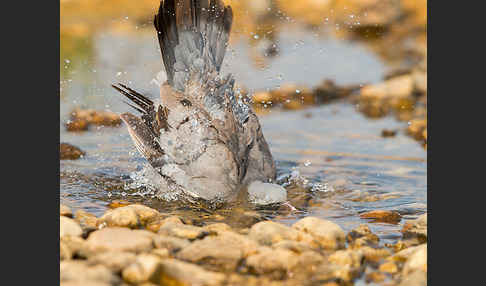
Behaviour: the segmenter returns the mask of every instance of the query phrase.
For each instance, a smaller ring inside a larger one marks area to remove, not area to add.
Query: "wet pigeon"
[[[219,73],[223,61],[232,23],[232,10],[230,6],[224,6],[221,0],[161,0],[159,11],[154,20],[168,81],[160,86],[160,98],[161,104],[157,104],[143,95],[122,84],[112,86],[132,101],[131,106],[142,114],[139,117],[127,112],[120,116],[126,124],[130,135],[137,149],[160,175],[163,182],[169,190],[181,190],[197,198],[226,201],[234,199],[240,191],[255,181],[270,182],[275,179],[275,164],[257,118],[246,98],[241,95],[234,86],[235,81],[231,74],[224,76]]]

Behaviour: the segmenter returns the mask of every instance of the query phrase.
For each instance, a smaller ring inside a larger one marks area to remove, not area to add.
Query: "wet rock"
[[[379,271],[386,273],[388,273],[393,274],[398,272],[398,267],[395,262],[389,261],[384,263],[379,266]]]
[[[353,268],[358,268],[361,266],[361,262],[363,257],[363,254],[359,251],[354,251],[346,249],[347,250],[339,250],[335,252],[328,257],[328,262],[343,266],[347,266]]]
[[[166,259],[161,261],[161,274],[160,285],[190,285],[213,286],[218,286],[223,284],[225,280],[224,274],[208,271],[201,267],[196,265],[185,262],[180,261],[173,259]]]
[[[360,1],[338,0],[333,2],[334,16],[336,18],[336,22],[346,25],[353,25],[353,30],[358,30],[358,32],[367,28],[386,27],[395,22],[400,16],[400,11],[401,13],[399,2],[393,1],[384,1],[376,0]],[[360,22],[357,26],[356,22]]]
[[[108,251],[110,252],[103,252],[99,254],[96,254],[88,259],[89,264],[101,264],[107,267],[111,271],[115,273],[120,273],[123,269],[129,265],[134,262],[137,256],[133,253],[129,252],[114,252]]]
[[[180,238],[167,236],[163,235],[158,235],[154,237],[154,245],[156,248],[167,249],[171,253],[175,253],[186,247],[190,245],[190,241],[188,239],[184,239]]]
[[[414,85],[414,90],[418,93],[422,94],[426,94],[427,92],[427,73],[428,72],[417,69],[415,69],[411,74]]]
[[[365,98],[382,99],[380,100],[389,99],[394,99],[405,98],[411,96],[413,91],[413,81],[410,75],[406,75],[398,76],[377,84],[363,86],[360,92],[361,97]]]
[[[363,256],[364,258],[367,262],[377,263],[383,259],[387,258],[388,257],[392,254],[388,249],[382,248],[375,248],[367,246],[364,246],[358,249]]]
[[[99,264],[95,265],[92,265],[85,261],[75,260],[70,260],[66,261],[61,261],[60,266],[60,281],[62,285],[69,283],[78,283],[78,285],[93,285],[96,283],[100,283],[100,285],[117,285],[121,282],[119,278],[114,274],[105,266]]]
[[[195,263],[200,264],[213,270],[234,271],[241,259],[242,259],[253,253],[256,253],[259,246],[256,242],[242,235],[232,232],[220,232],[218,235],[208,236],[201,240],[197,240],[185,247],[176,254],[176,258]]]
[[[299,241],[304,241],[308,243],[313,247],[319,246],[310,235],[296,229],[277,223],[270,221],[264,221],[255,224],[251,227],[248,236],[252,239],[263,245],[270,246],[274,244],[284,240]]]
[[[398,252],[391,256],[387,258],[388,261],[403,262],[407,261],[410,258],[413,253],[418,250],[420,246],[412,246]]]
[[[153,240],[154,234],[145,230],[134,230],[118,227],[108,227],[95,231],[91,233],[86,241],[84,251],[86,256],[91,256],[102,252],[117,251],[123,251],[139,253],[150,251],[153,247]]]
[[[246,264],[250,269],[251,272],[258,274],[270,274],[273,278],[278,279],[282,279],[286,277],[288,272],[298,263],[298,255],[291,251],[283,249],[272,249],[268,247],[260,247],[257,254],[253,254],[246,259]]]
[[[84,121],[88,123],[88,124],[92,124],[100,126],[118,126],[121,124],[121,120],[118,114],[112,112],[106,111],[99,111],[91,109],[85,109],[75,108],[71,113],[71,121]]]
[[[366,273],[365,280],[368,283],[380,283],[384,281],[387,277],[384,273],[375,271],[367,274]]]
[[[208,231],[201,227],[191,225],[187,225],[175,223],[166,223],[159,229],[158,234],[162,235],[175,237],[179,238],[192,240],[205,238],[204,237],[211,234],[211,231]]]
[[[346,241],[349,243],[352,248],[358,248],[362,246],[368,245],[369,246],[375,246],[377,245],[379,241],[379,237],[377,235],[373,234],[369,228],[366,224],[361,224],[356,228],[349,232],[346,237]]]
[[[134,228],[139,228],[144,226],[150,221],[155,219],[159,216],[159,212],[156,210],[143,205],[137,204],[133,204],[127,206],[109,210],[99,219],[100,223],[104,223],[108,226],[116,226]]]
[[[108,206],[111,209],[113,209],[130,205],[132,204],[131,202],[124,200],[112,200]]]
[[[427,119],[425,118],[417,118],[410,121],[408,126],[407,129],[407,133],[417,140],[421,140],[425,142],[426,142],[427,138],[426,135],[428,134],[423,132],[428,129],[427,128]]]
[[[322,248],[327,249],[337,249],[344,248],[345,240],[345,234],[343,230],[336,224],[330,221],[321,219],[314,217],[306,217],[293,224],[292,227],[293,228],[309,234],[319,243]]]
[[[160,283],[161,272],[160,257],[152,254],[141,254],[136,257],[135,261],[125,268],[122,272],[122,276],[123,280],[131,284],[139,284],[145,282],[151,282],[156,284]]]
[[[360,218],[373,219],[372,222],[383,222],[395,224],[401,221],[401,215],[398,213],[393,211],[381,210],[373,210],[375,211],[371,211],[360,214]]]
[[[425,243],[427,240],[427,213],[425,213],[415,220],[405,223],[401,231],[403,235],[403,239],[417,238],[421,243]]]
[[[92,214],[87,212],[83,210],[78,210],[75,215],[75,220],[79,223],[85,234],[87,234],[97,229],[98,222],[98,218]]]
[[[260,181],[253,181],[248,187],[248,200],[253,203],[261,205],[265,205],[285,202],[287,199],[287,191],[281,186],[276,184],[270,183],[264,183]]]
[[[391,137],[395,137],[397,133],[397,132],[398,131],[394,130],[383,129],[381,133],[381,136],[385,138]]]
[[[260,91],[254,93],[252,98],[254,102],[259,103],[263,103],[272,101],[272,95],[268,92]]]
[[[412,273],[402,278],[402,280],[399,285],[400,286],[426,286],[427,284],[427,273],[422,271],[415,271]]]
[[[67,206],[62,204],[60,204],[60,215],[63,216],[69,217],[72,218],[72,213],[71,209]]]
[[[61,238],[65,236],[81,236],[83,232],[81,228],[77,222],[70,218],[64,216],[60,216],[60,236]]]
[[[402,274],[405,276],[415,271],[420,271],[427,272],[427,244],[423,244],[421,245],[416,247],[416,248],[407,260],[403,267]]]
[[[346,97],[351,94],[354,90],[359,89],[355,86],[351,86],[345,87],[338,86],[330,79],[325,80],[319,85],[313,91],[315,95],[317,103],[327,103],[331,101]]]
[[[77,132],[84,131],[88,130],[89,126],[89,125],[88,121],[84,120],[76,119],[78,120],[69,120],[65,123],[65,127],[67,131],[73,132]]]
[[[85,154],[86,153],[77,147],[67,143],[60,143],[60,159],[63,160],[73,160],[78,159],[84,156]]]

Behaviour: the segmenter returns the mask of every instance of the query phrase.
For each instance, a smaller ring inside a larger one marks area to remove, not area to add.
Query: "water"
[[[382,242],[393,242],[400,238],[399,232],[405,220],[415,218],[427,210],[426,151],[416,142],[401,131],[393,138],[380,137],[382,128],[404,130],[403,124],[390,117],[376,120],[368,119],[356,111],[356,107],[345,101],[298,111],[287,112],[274,110],[260,117],[262,128],[276,162],[278,174],[288,188],[290,201],[298,210],[292,211],[284,207],[225,206],[217,210],[157,200],[142,186],[134,188],[132,175],[144,169],[147,162],[136,152],[125,127],[90,127],[89,131],[81,133],[66,132],[64,126],[60,126],[61,141],[76,145],[87,153],[86,157],[74,161],[64,160],[60,162],[60,200],[74,210],[83,209],[100,217],[114,199],[143,203],[164,212],[170,212],[197,217],[210,217],[214,214],[231,216],[241,208],[258,212],[266,218],[289,224],[302,217],[310,215],[332,220],[348,231],[362,223],[370,222],[359,218],[360,212],[381,209],[399,211],[406,218],[398,224],[369,223],[370,228],[382,238]],[[252,64],[252,50],[244,40],[230,45],[222,72],[234,74],[237,82],[253,90],[274,88],[287,81],[312,86],[325,79],[333,79],[339,84],[354,84],[379,81],[383,77],[386,67],[373,53],[363,46],[326,37],[318,37],[311,32],[297,29],[281,30],[278,41],[279,55],[265,60],[265,64]],[[153,98],[158,94],[157,86],[151,81],[162,68],[162,61],[155,35],[151,31],[134,34],[99,32],[83,45],[83,53],[62,53],[61,65],[64,69],[61,73],[61,123],[66,121],[72,108],[79,106],[123,112],[131,110],[121,100],[121,96],[109,86],[114,82],[123,82]]]

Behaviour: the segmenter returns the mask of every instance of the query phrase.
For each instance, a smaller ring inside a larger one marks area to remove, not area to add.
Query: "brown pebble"
[[[381,136],[386,138],[389,137],[394,137],[398,131],[394,130],[383,129],[381,133]]]
[[[377,210],[373,211],[367,212],[360,214],[360,218],[374,219],[373,220],[372,222],[382,222],[395,224],[401,221],[401,215],[398,213],[393,211],[381,210]]]
[[[79,158],[85,155],[85,154],[86,153],[77,147],[67,143],[60,143],[60,159],[63,160],[74,160]]]

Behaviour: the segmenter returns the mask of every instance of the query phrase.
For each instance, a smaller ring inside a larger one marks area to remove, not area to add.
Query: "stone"
[[[63,216],[69,217],[72,218],[72,213],[71,209],[67,206],[62,204],[60,204],[60,215]]]
[[[160,262],[161,264],[161,270],[160,285],[189,285],[212,286],[218,286],[223,284],[225,280],[225,275],[217,272],[208,271],[201,267],[196,265],[174,259],[165,259]]]
[[[204,229],[204,228],[191,225],[187,225],[175,223],[166,223],[159,229],[158,234],[180,238],[192,240],[201,239],[210,234],[211,232]]]
[[[307,217],[298,221],[292,225],[292,229],[293,228],[309,234],[319,243],[322,248],[331,250],[344,248],[345,242],[345,234],[339,225],[327,220],[321,219],[314,217]]]
[[[373,219],[372,223],[373,222],[382,222],[395,224],[399,222],[400,222],[401,218],[402,218],[400,214],[396,212],[392,211],[384,210],[375,210],[373,211],[366,212],[360,214],[360,218]]]
[[[160,213],[156,210],[143,205],[137,204],[127,205],[129,206],[120,207],[115,209],[109,210],[98,220],[103,223],[104,223],[108,226],[116,226],[132,228],[139,228],[145,226],[148,222],[157,218]]]
[[[71,254],[70,257],[78,256],[82,256],[82,250],[84,249],[86,241],[82,238],[78,236],[63,236],[65,237],[61,237],[60,242],[62,246],[67,248],[64,250],[68,250]]]
[[[382,282],[387,278],[385,274],[381,272],[375,271],[368,273],[365,277],[365,281],[368,283],[380,283]]]
[[[154,237],[154,246],[157,248],[161,248],[166,249],[171,253],[175,253],[186,247],[190,245],[190,241],[188,239],[184,239],[180,238],[167,236],[163,235],[158,235]]]
[[[60,216],[60,236],[61,238],[65,236],[81,236],[83,232],[81,228],[77,222],[72,219],[65,216]]]
[[[137,256],[133,253],[129,252],[114,252],[110,251],[108,252],[104,252],[96,254],[88,259],[88,262],[92,264],[101,264],[107,267],[111,271],[115,273],[120,273],[123,269],[129,265],[134,262]]]
[[[403,235],[403,239],[416,238],[422,243],[425,243],[427,240],[427,212],[419,217],[415,220],[411,221],[405,223],[401,231]]]
[[[398,272],[398,267],[395,262],[389,261],[384,263],[379,266],[378,270],[382,272],[393,274]]]
[[[86,153],[79,148],[73,145],[66,143],[60,143],[60,159],[63,160],[73,160],[78,159],[84,156]]]
[[[161,276],[160,272],[161,268],[160,261],[161,261],[160,257],[152,254],[141,254],[136,257],[135,261],[125,268],[122,272],[122,276],[125,281],[131,284],[139,284],[145,282],[151,282],[157,284],[159,284]]]
[[[88,124],[92,124],[100,126],[118,126],[121,124],[121,120],[118,114],[108,111],[99,111],[92,109],[85,109],[75,108],[71,113],[71,121],[84,121],[88,123]]]
[[[201,240],[197,240],[184,248],[176,254],[176,258],[190,262],[201,264],[213,270],[235,271],[241,259],[242,259],[253,253],[256,253],[259,246],[256,242],[242,235],[231,232],[222,232],[217,235],[212,236],[208,236]]]
[[[119,278],[114,274],[106,267],[100,264],[92,265],[85,261],[79,260],[69,260],[65,261],[60,261],[60,279],[61,285],[65,285],[67,283],[77,283],[80,285],[92,285],[92,283],[102,283],[110,285],[117,285],[121,282]]]
[[[362,246],[364,247],[359,248],[359,250],[367,262],[378,262],[387,257],[391,256],[391,251],[387,249],[383,248],[377,248],[366,246]]]
[[[115,251],[124,251],[138,253],[150,251],[153,247],[153,240],[154,234],[145,230],[134,230],[118,227],[108,227],[95,231],[90,234],[86,241],[85,249],[85,256],[91,256],[102,252]]]
[[[284,240],[299,241],[304,241],[309,243],[313,247],[319,246],[310,235],[293,228],[271,221],[263,221],[253,225],[250,229],[248,234],[249,238],[256,240],[260,244],[268,246]]]
[[[408,74],[406,75],[398,76],[377,84],[367,85],[361,88],[361,96],[365,98],[383,99],[396,98],[402,98],[411,96],[413,91],[413,81],[411,76]]]
[[[82,229],[86,232],[90,232],[97,229],[98,222],[98,218],[94,215],[83,210],[78,210],[75,214],[75,218],[74,218],[80,225]]]
[[[206,225],[202,228],[210,232],[214,232],[218,234],[222,232],[224,233],[225,232],[230,231],[232,230],[230,226],[224,223],[214,223]]]
[[[412,272],[419,270],[425,272],[427,272],[427,244],[423,244],[419,246],[418,245],[416,249],[415,250],[410,256],[405,263],[403,267],[402,274],[405,276],[411,273]]]
[[[339,250],[335,252],[328,257],[328,261],[337,265],[346,266],[348,266],[352,268],[357,268],[361,266],[361,262],[363,257],[363,254],[359,251],[354,251],[347,249],[345,250]]]
[[[253,203],[260,205],[265,205],[285,202],[287,199],[287,191],[281,186],[277,184],[270,183],[266,183],[259,181],[253,181],[248,187],[248,200]]]
[[[298,263],[298,255],[293,252],[289,250],[283,249],[272,249],[268,247],[260,247],[257,253],[250,256],[246,259],[246,264],[249,268],[251,273],[252,272],[260,275],[265,274],[270,274],[276,279],[282,279],[286,277],[288,272]]]
[[[365,224],[361,224],[356,228],[352,230],[348,233],[346,237],[346,241],[350,244],[350,247],[354,248],[358,248],[362,246],[368,245],[369,246],[376,246],[380,240],[378,236],[372,233],[369,227]]]
[[[313,250],[313,248],[307,244],[308,243],[303,242],[288,240],[282,240],[272,245],[272,248],[276,249],[279,248],[290,250],[298,254],[302,253],[306,251]]]

